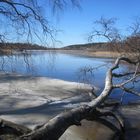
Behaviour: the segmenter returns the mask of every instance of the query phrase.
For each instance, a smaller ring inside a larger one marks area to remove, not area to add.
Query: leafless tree
[[[94,22],[92,31],[89,36],[89,41],[96,42],[94,41],[98,39],[96,38],[99,38],[101,42],[106,42],[103,44],[107,49],[108,47],[108,51],[114,51],[122,53],[128,56],[135,57],[139,58],[140,50],[140,18],[138,17],[135,19],[131,26],[128,27],[127,30],[130,32],[126,35],[121,34],[121,31],[117,28],[115,24],[116,24],[116,19],[114,18],[106,19],[108,18],[102,17],[98,20],[97,20]],[[123,29],[124,32],[126,29]]]
[[[99,18],[101,19],[95,21],[93,25],[93,28],[89,35],[88,39],[90,42],[94,42],[99,39],[100,42],[105,42],[107,43],[103,45],[106,47],[108,47],[108,51],[112,51],[114,50],[118,51],[121,47],[120,45],[121,45],[120,43],[122,39],[122,37],[119,31],[115,26],[116,20],[117,19],[113,18],[108,19],[104,17]]]

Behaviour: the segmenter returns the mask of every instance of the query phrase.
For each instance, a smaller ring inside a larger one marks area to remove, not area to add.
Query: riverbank
[[[123,56],[127,56],[128,54],[127,54],[124,52],[119,52],[115,51],[117,52],[103,51],[99,51],[85,50],[67,50],[61,49],[58,49],[54,50],[48,50],[51,52],[61,53],[75,55],[83,56],[97,58],[116,58],[123,55]],[[129,56],[133,56],[132,52],[131,55],[130,53]]]

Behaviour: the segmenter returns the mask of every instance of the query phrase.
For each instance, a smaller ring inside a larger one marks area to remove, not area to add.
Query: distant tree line
[[[121,51],[125,52],[127,49],[127,52],[137,52],[138,50],[139,48],[140,50],[140,35],[138,36],[134,36],[128,37],[122,41],[115,43],[116,44],[112,46],[112,42],[106,42],[92,43],[82,44],[70,45],[62,48],[62,49],[67,50],[83,50],[98,51],[119,51],[123,52]]]
[[[0,43],[0,54],[9,54],[13,52],[11,51],[17,51],[32,50],[45,50],[49,49],[45,47],[40,45],[28,43]]]
[[[69,50],[85,50],[100,51],[106,51],[110,49],[111,47],[106,44],[108,43],[103,42],[101,43],[92,43],[82,44],[70,45],[62,48],[62,49]]]

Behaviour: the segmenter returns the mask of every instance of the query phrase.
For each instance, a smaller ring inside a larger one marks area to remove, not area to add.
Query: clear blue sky
[[[83,43],[87,43],[87,35],[91,30],[93,21],[97,20],[98,19],[102,16],[107,17],[105,18],[110,18],[114,17],[118,19],[117,22],[117,27],[123,30],[132,23],[134,19],[136,16],[140,16],[140,0],[82,0],[81,5],[82,9],[80,10],[79,10],[75,8],[66,9],[63,13],[59,14],[59,19],[58,17],[54,17],[53,19],[54,24],[58,29],[62,30],[62,32],[58,34],[57,39],[63,42],[61,43],[63,44],[59,44],[55,47],[67,46],[66,45]]]

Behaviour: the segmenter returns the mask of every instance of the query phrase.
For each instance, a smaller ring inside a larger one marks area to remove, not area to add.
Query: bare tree
[[[120,50],[121,46],[120,46],[121,44],[120,43],[122,39],[122,37],[119,31],[115,26],[116,20],[117,19],[113,18],[108,19],[104,17],[99,18],[101,19],[95,21],[93,25],[93,28],[89,35],[88,39],[90,42],[94,42],[99,39],[100,42],[105,42],[107,43],[103,45],[106,47],[108,47],[108,51],[112,51],[116,50],[116,51]]]
[[[129,31],[129,34],[125,35],[121,34],[120,30],[115,26],[116,22],[116,19],[114,18],[106,19],[108,18],[102,17],[100,19],[95,21],[93,25],[93,29],[89,36],[89,41],[95,42],[98,38],[99,38],[101,42],[106,42],[103,44],[107,49],[108,47],[108,51],[111,51],[120,52],[120,54],[124,54],[128,57],[135,57],[138,59],[139,59],[140,51],[140,18],[138,17],[135,19],[131,26],[130,25],[127,29]],[[123,29],[123,30],[127,30],[125,29]]]

